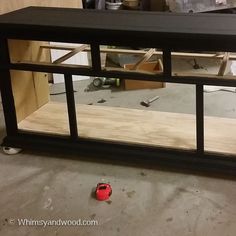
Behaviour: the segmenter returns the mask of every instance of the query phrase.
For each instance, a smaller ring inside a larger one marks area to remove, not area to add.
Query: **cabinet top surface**
[[[81,9],[59,8],[33,7],[29,7],[9,13],[0,16],[0,28],[1,32],[8,31],[13,28],[22,29],[33,29],[42,28],[48,29],[56,28],[80,30],[96,30],[130,32],[141,32],[166,33],[185,34],[214,35],[227,35],[236,36],[236,15],[232,14],[218,14],[206,13],[202,14],[164,13],[153,12],[131,11],[113,11],[85,10]]]

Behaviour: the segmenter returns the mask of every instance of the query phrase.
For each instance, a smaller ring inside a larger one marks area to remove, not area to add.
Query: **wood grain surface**
[[[195,149],[195,116],[190,114],[175,113],[152,111],[113,107],[97,106],[84,105],[80,104],[77,107],[77,115],[79,135],[82,137],[94,138],[140,144],[185,149]],[[69,129],[66,104],[50,102],[42,107],[24,120],[19,123],[19,128],[24,130],[58,134],[69,135]],[[236,153],[236,119],[213,117],[205,117],[205,150],[209,151],[227,153]]]
[[[0,14],[2,14],[16,10],[26,7],[31,6],[59,7],[67,7],[82,8],[82,0],[0,0]]]

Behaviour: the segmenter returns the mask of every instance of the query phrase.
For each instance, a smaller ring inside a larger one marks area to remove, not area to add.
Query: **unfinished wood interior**
[[[189,76],[209,78],[226,79],[235,79],[234,75],[225,75],[227,64],[230,60],[236,60],[236,54],[227,52],[223,53],[200,53],[178,52],[172,52],[171,55],[172,59],[177,58],[193,59],[196,63],[196,59],[209,59],[219,61],[219,68],[217,73],[210,73],[206,70],[202,70],[199,74],[199,70],[191,70],[191,72],[185,73],[180,73],[177,71],[173,71],[172,76],[175,77],[184,77]],[[52,50],[61,50],[65,51],[65,55],[62,56],[51,62],[45,61],[42,57],[35,61],[27,60],[23,58],[16,60],[11,60],[13,64],[23,64],[45,66],[49,67],[51,66],[61,68],[67,67],[70,68],[79,68],[89,70],[91,69],[91,65],[80,65],[76,63],[72,64],[65,63],[65,61],[79,53],[84,52],[91,53],[91,49],[90,45],[84,44],[77,46],[70,45],[50,44],[43,44],[39,46],[42,53],[48,53]],[[108,48],[101,46],[100,51],[101,55],[104,54],[115,54],[119,55],[123,54],[125,55],[142,56],[132,67],[126,65],[122,68],[118,67],[112,67],[101,65],[104,71],[113,72],[131,72],[153,75],[161,75],[163,71],[163,67],[160,71],[154,71],[142,70],[141,65],[151,60],[151,62],[155,61],[158,63],[162,61],[162,56],[163,52],[155,49],[151,47],[148,51],[144,50],[138,50],[115,48]]]
[[[213,76],[220,79],[220,78],[225,76],[226,66],[227,68],[227,63],[231,60],[236,60],[236,54],[227,52],[221,53],[209,53],[205,52],[205,53],[176,52],[172,52],[171,55],[172,58],[177,58],[194,59],[195,63],[197,59],[209,59],[221,61],[220,62],[218,73],[214,74],[211,74],[206,71],[206,72],[202,74],[197,72],[192,74],[193,76],[204,77],[208,76],[211,78]],[[161,60],[163,52],[155,49],[151,47],[148,51],[144,50],[134,50],[130,49],[114,48],[100,47],[100,53],[103,54],[114,54],[137,55],[142,56],[140,60],[131,68],[123,67],[125,68],[118,68],[114,67],[110,68],[108,67],[102,66],[104,70],[111,71],[121,71],[125,72],[130,71],[134,71],[139,73],[143,73],[143,71],[139,69],[139,66],[155,56],[156,60]],[[91,52],[91,47],[88,45],[81,45],[80,47],[60,45],[56,45],[50,44],[52,45],[42,45],[41,48],[51,50],[51,49],[58,50],[64,50],[69,52],[60,58],[50,64],[49,63],[45,64],[48,66],[57,64],[59,66],[63,66],[67,65],[69,67],[73,65],[67,64],[62,64],[65,60],[81,52]],[[23,63],[38,64],[36,63],[32,63],[28,61],[18,61],[18,63]],[[178,73],[174,72],[173,75],[176,76],[182,76]],[[227,79],[232,79],[232,76],[227,76]],[[80,64],[76,66],[81,67]],[[156,74],[154,73],[147,73],[150,74]]]
[[[175,113],[141,110],[124,108],[83,105],[77,105],[77,121],[80,138],[81,137],[110,140],[138,144],[185,149],[196,149],[195,115]],[[20,129],[29,131],[63,135],[69,135],[69,130],[66,105],[61,103],[50,102],[43,106],[18,124]],[[229,154],[236,153],[236,119],[213,117],[205,117],[205,151],[220,152]]]
[[[45,104],[49,101],[48,73],[33,72],[25,71],[21,71],[11,70],[11,79],[13,92],[15,103],[17,119],[18,123],[20,121],[32,113],[40,107]],[[45,43],[38,44],[40,43],[32,41],[16,40],[9,40],[8,42],[11,60],[28,60],[37,61],[39,60],[50,61],[50,56],[45,52],[40,52],[40,45]]]
[[[18,0],[0,0],[0,14],[2,14],[16,10],[26,7],[31,6],[59,7],[67,7],[82,8],[82,0],[65,0],[67,1],[61,0]]]
[[[196,129],[195,115],[172,113],[121,108],[81,105],[77,105],[77,114],[79,134],[82,137],[125,142],[129,143],[185,149],[196,149]],[[11,71],[12,83],[16,109],[18,125],[20,129],[30,131],[63,135],[69,135],[69,125],[66,104],[49,102],[48,75],[44,73],[17,71]],[[84,66],[61,64],[67,59],[82,51],[91,52],[90,45],[84,45],[77,47],[54,45],[29,41],[15,40],[9,40],[9,46],[11,57],[11,62],[18,64],[23,63],[72,68],[81,67],[85,69],[90,69],[90,66]],[[236,131],[236,120],[227,118],[209,117],[205,117],[205,150],[209,151],[227,153],[236,153],[236,138],[234,138]],[[102,48],[101,53],[131,54],[144,56],[137,63],[132,66],[123,68],[117,68],[105,67],[104,70],[109,71],[125,71],[159,75],[162,74],[163,68],[162,63],[159,70],[147,71],[142,69],[141,65],[147,62],[152,56],[162,57],[162,52],[151,49],[149,51],[141,50],[116,49]],[[212,53],[177,53],[173,52],[171,57],[188,58],[205,58],[221,60],[219,73],[214,75],[198,74],[194,74],[195,76],[211,78],[228,79],[235,78],[232,76],[224,76],[227,61],[236,59],[236,55],[227,53],[216,54]],[[70,52],[53,62],[50,61],[48,50],[42,49],[51,49],[66,50]],[[189,78],[193,74],[172,73],[173,79],[178,76]]]
[[[186,58],[191,58],[195,57],[200,58],[219,59],[223,59],[225,55],[224,53],[198,53],[180,52],[173,52],[172,55],[172,57]],[[147,53],[147,51],[143,50],[122,49],[120,48],[102,48],[99,50],[103,53],[107,53],[118,54],[116,53],[122,54],[126,54],[143,55]],[[65,50],[69,50],[71,51],[75,49],[75,46],[55,45],[49,44],[51,45],[42,45],[41,48],[50,49]],[[231,53],[230,55],[229,53],[229,60],[236,60],[236,55]],[[159,51],[155,51],[154,53],[153,51],[153,55],[161,56],[163,52]],[[90,46],[88,46],[82,51],[89,52],[91,51]]]
[[[49,75],[45,73],[34,72],[18,71],[11,71],[11,78],[13,93],[15,100],[16,113],[17,117],[17,121],[19,122],[26,117],[43,105],[49,101],[49,92],[48,85]],[[21,60],[37,62],[38,61],[50,62],[50,52],[41,49],[41,47],[50,45],[46,42],[41,42],[21,40],[8,40],[10,55],[12,61],[23,61]],[[66,0],[68,1],[60,0],[16,0],[0,0],[0,14],[3,14],[26,7],[33,6],[57,7],[61,7],[82,8],[82,0]]]
[[[195,115],[142,110],[112,107],[106,107],[82,105],[77,105],[77,123],[80,137],[91,138],[137,144],[175,148],[191,150],[196,149],[196,120]],[[37,109],[18,124],[20,129],[30,131],[61,135],[69,135],[69,125],[66,104],[50,102]],[[236,120],[227,118],[209,117],[205,117],[205,150],[208,151],[233,154],[236,153],[236,137],[234,138],[236,131]],[[109,49],[101,49],[101,53],[115,53],[136,54],[144,56],[135,64],[126,66],[125,68],[114,68],[108,67],[102,68],[106,71],[121,71],[159,75],[163,73],[163,65],[159,59],[160,66],[159,70],[154,69],[157,63],[147,62],[153,54],[161,57],[162,53],[151,49],[148,51],[141,50],[133,51],[135,50]],[[88,70],[91,66],[74,65],[62,64],[66,59],[82,51],[90,52],[90,48],[87,44],[76,48],[70,46],[46,45],[42,45],[40,49],[51,49],[66,50],[70,52],[53,62],[46,62],[40,59],[36,61],[25,61],[24,58],[14,63],[27,63],[60,67],[76,68],[80,67]],[[222,62],[219,69],[219,73],[214,75],[198,74],[193,75],[206,78],[233,79],[233,76],[225,76],[224,73],[227,61],[236,58],[234,54],[224,53],[220,54],[176,53],[172,53],[172,57],[192,58],[193,56],[199,58],[209,58],[223,61]],[[194,74],[172,72],[173,79],[179,76],[188,78]],[[146,63],[152,66],[153,70],[146,70],[141,67]]]

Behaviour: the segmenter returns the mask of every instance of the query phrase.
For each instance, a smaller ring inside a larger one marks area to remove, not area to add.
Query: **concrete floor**
[[[234,236],[236,231],[236,181],[232,179],[226,179],[200,175],[179,173],[146,166],[134,166],[117,163],[110,163],[87,161],[81,157],[44,153],[37,153],[27,150],[15,156],[10,156],[0,153],[0,235],[8,236],[23,235],[45,236],[60,235],[96,235],[111,236],[119,235],[136,236],[150,235],[171,236],[175,235],[186,236]],[[155,110],[194,113],[194,87],[187,85],[168,85],[166,89],[154,90],[145,90],[126,92],[106,90],[83,93],[89,81],[84,81],[75,85],[77,102],[84,103],[91,103],[98,105],[106,105],[130,107],[141,109],[145,109],[138,104],[144,98],[159,94],[161,98],[149,108]],[[205,110],[208,115],[222,116],[236,118],[235,103],[236,93],[224,92],[215,93],[205,94],[206,102]],[[18,219],[51,220],[63,219],[61,220],[94,219],[98,221],[99,226],[49,226],[45,227],[35,226],[18,226]],[[113,194],[108,202],[97,202],[92,195],[93,188],[100,182],[109,182],[113,188]],[[5,135],[2,109],[0,115],[0,139]],[[64,87],[60,85],[51,87],[52,92],[62,91]],[[52,100],[63,101],[63,96],[52,96]],[[102,98],[108,101],[102,104],[96,102]]]

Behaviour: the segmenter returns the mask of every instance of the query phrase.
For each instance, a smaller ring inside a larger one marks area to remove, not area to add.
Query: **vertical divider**
[[[6,131],[8,136],[13,136],[17,134],[18,130],[16,112],[14,98],[12,88],[10,70],[9,72],[10,59],[8,46],[8,42],[6,38],[0,38],[0,71],[1,73],[0,84],[2,103],[4,114],[5,119]]]
[[[100,49],[100,45],[96,43],[92,43],[94,44],[91,44],[91,51],[92,63],[92,67],[95,72],[100,72],[101,70],[101,64]]]
[[[165,77],[169,77],[169,79],[172,75],[172,66],[171,55],[171,51],[168,49],[164,49],[163,52],[163,70],[164,70],[163,72]]]
[[[204,153],[204,96],[203,85],[197,84],[196,85],[196,129],[197,147],[197,152],[199,155],[203,155]]]
[[[76,111],[74,95],[73,83],[72,76],[71,74],[65,74],[64,76],[65,80],[65,84],[67,103],[68,113],[70,132],[71,138],[74,139],[78,138],[78,129],[77,124]]]

